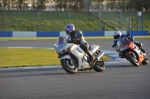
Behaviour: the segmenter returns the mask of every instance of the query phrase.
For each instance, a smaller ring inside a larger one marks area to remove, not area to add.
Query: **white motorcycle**
[[[100,51],[99,46],[100,45],[94,45],[90,46],[89,52],[90,50],[91,54],[95,56],[97,58],[94,60],[89,65],[88,61],[89,57],[88,56],[80,47],[80,46],[73,43],[67,43],[67,38],[61,37],[59,37],[57,41],[57,44],[54,45],[54,49],[55,49],[58,55],[58,56],[60,59],[62,67],[66,72],[70,74],[74,74],[78,71],[79,71],[83,70],[82,71],[90,70],[94,69],[97,72],[103,72],[101,71],[105,70],[105,65],[103,60],[102,57],[104,54],[104,52]]]

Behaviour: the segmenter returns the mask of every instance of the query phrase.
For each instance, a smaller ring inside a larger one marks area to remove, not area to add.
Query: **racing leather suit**
[[[134,41],[134,37],[129,33],[125,34],[123,34],[122,33],[121,38],[129,37],[127,38],[130,39],[130,40],[135,42],[133,43],[138,46],[141,51],[145,54],[146,51],[144,49],[141,42],[140,44],[138,41]],[[116,47],[117,43],[118,40],[114,40],[114,45],[113,43],[112,47]],[[124,58],[122,54],[120,53],[119,52],[119,57]]]
[[[87,62],[92,62],[90,61],[94,60],[94,55],[93,57],[89,50],[89,45],[84,39],[82,32],[78,30],[74,31],[72,31],[68,37],[68,41],[66,42],[70,43],[79,44],[82,49],[89,57],[89,61]]]

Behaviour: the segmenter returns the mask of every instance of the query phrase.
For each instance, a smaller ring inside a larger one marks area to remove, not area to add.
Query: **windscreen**
[[[125,38],[121,38],[117,43],[118,47],[119,46],[125,42]]]
[[[65,41],[63,37],[59,37],[57,42],[57,46],[59,46],[63,44],[64,42]]]

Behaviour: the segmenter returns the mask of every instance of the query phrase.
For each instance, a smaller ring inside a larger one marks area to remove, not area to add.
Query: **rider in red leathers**
[[[127,38],[130,39],[132,42],[133,40],[135,45],[137,45],[144,54],[146,56],[145,52],[146,54],[146,52],[143,48],[142,43],[140,43],[136,41],[134,41],[134,38],[130,33],[124,34],[123,34],[119,31],[115,31],[113,35],[114,39],[114,45],[113,43],[112,47],[116,47],[117,43],[118,40],[125,37],[129,37]],[[120,53],[119,52],[119,57],[124,58],[124,56]]]

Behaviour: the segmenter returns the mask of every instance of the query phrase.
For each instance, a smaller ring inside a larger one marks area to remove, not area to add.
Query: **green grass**
[[[46,49],[34,48],[36,49],[32,48],[0,48],[0,68],[16,67],[20,67],[37,66],[49,66],[60,65],[60,61],[57,54],[55,50]],[[104,61],[105,60],[109,60],[110,58],[106,56],[103,56]]]
[[[27,66],[32,66],[36,65],[37,66],[52,65],[60,64],[58,57],[57,59],[57,55],[55,51],[56,50],[40,49],[25,49],[17,48],[19,49],[15,48],[0,48],[0,58],[1,56],[0,63],[0,67],[11,67],[16,66],[14,67]]]
[[[5,18],[4,15],[4,11],[0,10],[0,30],[17,31],[63,31],[64,29],[65,24],[69,23],[73,23],[77,29],[84,31],[90,31],[97,30],[101,30],[102,27],[105,27],[106,30],[119,30],[120,28],[120,22],[119,17],[120,19],[120,14],[117,12],[101,12],[100,18],[101,16],[100,23],[99,22],[98,13],[94,13],[77,12],[70,12],[70,19],[69,21],[68,12],[43,11],[40,12],[40,19],[38,22],[38,15],[37,11],[6,11],[6,27],[4,22]],[[122,16],[122,30],[128,30],[128,26],[126,21],[127,19],[127,17],[131,17],[132,23],[131,21],[132,29],[135,30],[136,30],[136,25],[137,13],[135,12],[124,12]],[[150,31],[150,13],[145,13],[147,12],[143,13],[144,19],[144,29]],[[39,26],[40,24],[40,28]]]

